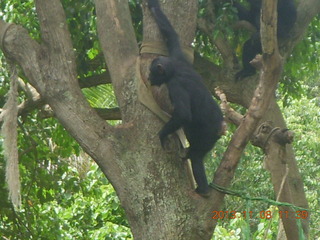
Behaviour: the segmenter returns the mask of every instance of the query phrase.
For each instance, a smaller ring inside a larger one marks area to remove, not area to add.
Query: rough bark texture
[[[286,145],[286,152],[280,151],[283,155],[279,157],[279,146],[273,142],[273,147],[266,152],[267,157],[267,161],[273,160],[269,164],[273,169],[268,169],[271,173],[276,197],[278,196],[281,182],[286,173],[286,169],[288,169],[288,175],[279,199],[281,201],[292,203],[297,206],[308,208],[308,205],[304,191],[301,177],[298,169],[293,150],[291,145]],[[206,80],[211,82],[206,83],[211,87],[213,93],[214,87],[219,86],[225,93],[229,101],[240,104],[247,108],[250,106],[250,102],[252,98],[254,89],[257,83],[255,77],[251,77],[240,84],[232,84],[233,78],[230,74],[221,75],[221,71],[217,71],[219,68],[210,67],[212,64],[197,56],[195,64]],[[313,1],[301,1],[298,6],[298,20],[293,32],[292,38],[287,42],[281,43],[281,53],[283,57],[287,57],[290,53],[295,44],[301,40],[308,24],[311,20],[320,10],[320,2]],[[259,124],[270,120],[276,127],[286,128],[286,124],[275,98],[271,96],[271,102]],[[283,218],[284,228],[289,239],[298,239],[298,229],[295,221],[290,218]],[[308,236],[308,219],[302,220],[305,236]],[[229,54],[223,57],[231,63],[234,63],[233,56]],[[212,79],[218,79],[215,82],[209,81]],[[272,160],[271,156],[278,156]],[[231,67],[236,68],[236,64]],[[217,173],[222,173],[218,169]],[[282,210],[289,210],[287,209],[279,208]],[[227,44],[224,48],[228,48]],[[310,15],[306,12],[309,11]]]
[[[99,37],[121,113],[123,124],[115,127],[109,125],[91,108],[82,94],[78,82],[73,49],[63,9],[59,0],[35,0],[36,7],[40,23],[42,39],[41,44],[31,39],[26,30],[16,25],[9,25],[0,19],[0,39],[4,38],[2,50],[21,66],[30,83],[36,88],[44,102],[48,103],[61,123],[97,163],[115,188],[127,215],[135,239],[210,239],[216,223],[211,218],[211,211],[220,209],[223,202],[223,194],[213,191],[208,199],[198,196],[190,187],[184,164],[181,160],[177,151],[166,153],[161,149],[157,134],[162,125],[159,119],[137,100],[136,71],[141,70],[145,79],[148,65],[154,55],[144,54],[141,58],[141,66],[136,66],[139,55],[138,46],[135,37],[127,1],[107,0],[95,0]],[[280,111],[273,98],[274,91],[281,72],[281,60],[277,50],[277,44],[273,36],[271,45],[264,44],[265,48],[262,62],[261,81],[253,96],[257,80],[253,78],[247,80],[246,84],[240,83],[234,84],[233,78],[234,68],[234,54],[223,50],[227,68],[222,69],[196,56],[196,65],[201,66],[200,72],[205,78],[210,88],[219,85],[225,92],[229,100],[250,108],[235,133],[218,170],[214,178],[215,183],[224,186],[229,185],[243,150],[260,121],[272,120],[275,127],[286,128]],[[187,46],[192,43],[196,27],[197,5],[195,0],[176,0],[161,5],[179,34],[183,45]],[[290,169],[285,190],[293,193],[278,199],[306,207],[307,203],[291,146],[286,147],[286,163]],[[302,32],[320,8],[319,0],[308,0],[301,3],[299,10],[299,22],[296,28],[295,38],[287,45],[289,49],[301,38]],[[158,40],[160,35],[144,4],[144,39],[149,41]],[[277,173],[273,168],[284,169],[282,160],[271,163],[272,180],[275,184],[275,192],[280,191],[277,182],[283,172]],[[297,229],[294,222],[283,222],[289,239],[297,239]],[[264,14],[264,24],[273,23],[274,5],[268,5]],[[272,24],[264,30],[263,37],[268,35],[274,36],[275,30]],[[219,39],[219,48],[224,49],[223,41]],[[307,221],[304,227],[307,231]]]

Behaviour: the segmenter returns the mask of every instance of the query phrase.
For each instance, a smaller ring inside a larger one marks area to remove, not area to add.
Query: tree
[[[157,52],[144,50],[139,57],[139,49],[127,1],[95,0],[99,38],[121,114],[122,124],[115,126],[108,124],[94,109],[90,107],[79,86],[76,59],[63,7],[59,0],[36,0],[35,4],[40,26],[41,39],[40,43],[32,39],[26,30],[19,26],[0,20],[0,30],[1,48],[5,55],[20,66],[29,83],[40,93],[42,101],[50,105],[54,115],[71,135],[94,160],[114,187],[124,208],[134,236],[138,239],[210,239],[216,223],[211,218],[211,211],[220,209],[223,202],[224,194],[217,191],[212,191],[209,199],[202,198],[190,188],[188,176],[177,151],[164,154],[157,137],[157,132],[163,124],[156,115],[147,109],[139,100],[140,95],[137,83],[140,78],[147,80],[147,68]],[[196,54],[195,64],[199,69],[212,91],[215,86],[219,86],[227,96],[228,101],[240,104],[249,109],[234,135],[215,175],[214,182],[225,187],[229,185],[243,150],[256,128],[267,120],[272,120],[272,127],[279,127],[285,129],[285,123],[273,95],[281,72],[282,61],[278,53],[274,25],[262,29],[262,35],[264,50],[260,83],[254,96],[254,90],[258,83],[257,78],[248,79],[246,84],[234,83],[233,74],[236,68],[233,51],[222,34],[213,40],[221,53],[223,64],[216,65]],[[263,145],[270,160],[285,159],[286,165],[280,161],[269,164],[278,200],[303,207],[307,207],[303,186],[290,145],[276,144],[277,138],[273,138],[266,149]],[[183,45],[189,46],[193,41],[197,23],[197,1],[171,1],[161,5],[179,33]],[[294,36],[281,47],[283,57],[288,56],[295,44],[300,41],[307,26],[313,17],[320,12],[320,3],[316,0],[300,1],[298,8],[298,21],[294,30]],[[158,40],[160,36],[151,16],[143,1],[143,41],[152,43]],[[274,23],[275,4],[264,1],[262,26],[266,26],[268,22]],[[298,229],[294,220],[288,218],[283,221],[288,239],[297,239]],[[205,18],[202,26],[209,31],[214,17],[212,8],[212,19]],[[309,234],[307,219],[304,223],[305,235]],[[288,177],[284,179],[287,166],[289,170]],[[274,154],[282,150],[283,155]],[[273,36],[268,41],[266,36]],[[283,187],[279,184],[284,180]]]

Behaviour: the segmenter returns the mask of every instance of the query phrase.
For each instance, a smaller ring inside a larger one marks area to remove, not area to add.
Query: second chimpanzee
[[[165,15],[160,8],[158,0],[148,0],[148,6],[153,14],[161,33],[165,39],[169,53],[169,57],[160,56],[153,60],[151,64],[149,78],[151,85],[158,85],[166,84],[169,92],[169,96],[174,108],[171,119],[167,122],[159,132],[159,138],[163,147],[168,135],[173,133],[180,128],[183,128],[190,145],[187,155],[191,160],[194,177],[198,186],[196,192],[202,195],[207,194],[209,189],[204,167],[203,160],[205,156],[213,147],[216,142],[220,137],[223,125],[223,115],[218,105],[213,99],[211,94],[202,82],[200,75],[195,71],[184,55],[181,48],[178,35]]]
[[[235,7],[237,8],[238,12],[238,16],[240,20],[244,20],[249,22],[256,28],[257,32],[253,34],[249,40],[244,43],[242,57],[243,69],[236,74],[236,81],[241,79],[255,74],[255,68],[249,62],[258,54],[262,52],[262,49],[260,37],[260,16],[262,0],[248,0],[251,8],[247,9],[239,3],[235,3]],[[278,0],[277,13],[278,11],[277,35],[278,39],[285,39],[289,37],[289,32],[293,27],[295,23],[297,16],[295,5],[293,0]]]

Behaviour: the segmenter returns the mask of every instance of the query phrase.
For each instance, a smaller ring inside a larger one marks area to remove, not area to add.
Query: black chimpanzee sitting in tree
[[[250,6],[249,10],[242,5],[236,2],[235,5],[238,11],[239,20],[244,20],[249,22],[255,27],[257,31],[251,37],[251,38],[244,43],[242,53],[242,57],[243,69],[236,74],[236,80],[240,80],[244,78],[255,74],[255,68],[249,63],[257,54],[262,53],[262,49],[260,37],[260,16],[261,10],[262,0],[248,0]],[[278,14],[277,35],[278,39],[285,39],[289,37],[289,32],[293,27],[295,23],[297,16],[295,5],[293,0],[278,0],[278,4],[277,8]]]

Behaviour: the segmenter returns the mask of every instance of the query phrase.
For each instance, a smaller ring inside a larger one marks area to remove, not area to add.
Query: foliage
[[[39,39],[40,34],[39,33],[38,28],[39,30],[39,23],[37,19],[36,13],[34,5],[34,2],[29,0],[9,0],[5,1],[1,1],[0,4],[0,17],[1,17],[5,20],[10,22],[14,22],[16,24],[21,25],[27,29],[31,36],[37,39]]]
[[[316,94],[319,95],[319,84],[320,62],[319,57],[320,53],[319,49],[320,45],[319,41],[320,37],[319,31],[320,29],[320,17],[318,16],[312,21],[307,30],[307,35],[300,43],[296,45],[290,57],[284,67],[283,79],[279,86],[279,90],[283,98],[284,107],[290,104],[291,99],[297,99],[301,97],[305,91],[313,92],[314,98]]]
[[[270,208],[255,214],[249,211],[238,212],[234,215],[229,215],[219,214],[222,218],[219,220],[219,224],[216,228],[212,240],[222,240],[226,239],[230,240],[247,239],[263,240],[268,239],[275,239],[278,226],[279,215],[277,207],[271,206]],[[255,232],[250,233],[250,219],[254,219],[252,218],[259,219]],[[221,226],[225,221],[230,221],[227,223],[228,229]]]
[[[38,197],[29,195],[21,211],[13,212],[13,209],[8,209],[8,212],[0,214],[1,221],[0,226],[1,232],[3,236],[11,239],[120,239],[131,239],[130,231],[124,217],[124,211],[119,206],[119,201],[114,191],[96,165],[92,165],[87,173],[85,178],[81,179],[77,170],[73,167],[69,167],[66,172],[56,184],[57,189],[36,189],[42,194],[46,193],[52,195],[52,201],[40,202]]]
[[[235,10],[229,2],[217,1],[214,6],[214,12],[212,13],[208,11],[208,1],[199,1],[199,12],[198,16],[200,19],[204,19],[209,22],[212,22],[213,15],[216,16],[213,29],[211,34],[205,33],[200,29],[197,29],[196,36],[194,43],[195,50],[202,55],[206,56],[211,61],[216,64],[220,65],[223,63],[220,54],[213,41],[215,39],[220,36],[228,36],[228,41],[230,41],[231,45],[234,46],[238,43],[233,41],[235,35],[234,31],[231,26],[232,26],[236,19],[236,14]],[[238,49],[237,47],[234,48]]]
[[[306,195],[308,200],[310,211],[308,212],[311,216],[310,223],[310,239],[315,239],[320,238],[320,234],[318,224],[320,220],[319,207],[320,193],[318,183],[320,180],[320,160],[319,155],[320,143],[320,130],[318,126],[320,121],[320,107],[318,98],[309,99],[305,96],[300,100],[292,100],[290,106],[283,109],[283,110],[289,129],[295,132],[294,146],[297,162],[305,185]],[[236,175],[232,184],[232,189],[243,192],[252,197],[266,197],[270,199],[274,199],[274,193],[269,174],[263,168],[263,155],[260,150],[249,145],[247,148],[237,169]],[[263,239],[258,237],[257,233],[262,231],[265,227],[261,224],[265,224],[257,214],[269,208],[268,203],[255,201],[251,202],[240,198],[236,198],[232,196],[226,196],[223,211],[249,212],[252,211],[253,215],[258,217],[249,218],[246,223],[243,222],[240,224],[242,228],[241,232],[247,227],[252,239]],[[211,173],[217,168],[218,163],[217,159],[221,159],[225,143],[228,142],[228,138],[218,141],[214,158],[209,160],[206,165]],[[232,233],[237,233],[241,230],[234,228],[233,221],[229,219],[224,219],[219,221],[216,231],[223,231],[222,236],[226,237],[230,237]],[[274,214],[271,220],[273,224],[278,221],[278,217]],[[232,239],[250,239],[241,237],[242,238],[229,238]],[[275,239],[273,236],[266,239]]]
[[[81,77],[89,75],[90,76],[97,72],[101,72],[103,67],[104,67],[102,54],[98,55],[101,51],[97,37],[96,23],[96,19],[94,5],[92,1],[86,0],[76,1],[78,0],[63,0],[62,3],[64,7],[72,39],[76,52],[77,64],[78,68],[77,68],[79,76]]]
[[[54,120],[48,120],[44,122],[51,121],[52,128],[47,126],[43,129],[38,124],[37,131],[24,122],[24,133],[20,133],[20,145],[22,149],[31,150],[20,154],[20,166],[23,189],[22,195],[23,205],[20,210],[14,210],[6,198],[1,198],[0,229],[2,236],[12,239],[131,239],[131,234],[124,216],[124,212],[113,189],[99,169],[87,156],[79,151],[79,147],[61,127],[54,124]],[[2,180],[0,190],[3,196],[8,196]],[[2,174],[4,170],[3,158],[1,155],[0,164],[0,170]]]
[[[83,89],[83,92],[91,106],[97,108],[112,108],[117,106],[116,100],[114,95],[113,88],[109,85],[102,85],[93,88]]]
[[[55,119],[42,119],[40,111],[33,111],[30,115],[19,118],[19,149],[23,207],[19,210],[14,210],[7,198],[7,191],[4,179],[4,155],[0,155],[0,197],[0,237],[11,239],[131,239],[132,238],[125,216],[114,191],[105,177],[98,168],[82,151],[79,146]],[[319,138],[320,134],[319,126],[319,77],[320,21],[319,17],[313,21],[308,30],[306,38],[296,47],[286,66],[278,95],[287,107],[283,109],[289,126],[296,134],[294,145],[297,159],[304,180],[307,197],[311,210],[318,210],[320,195],[318,184],[320,180]],[[91,0],[62,0],[66,14],[77,60],[79,79],[105,72],[106,68],[98,41],[94,5]],[[279,219],[276,215],[270,220],[257,217],[259,212],[274,208],[263,202],[249,202],[239,198],[227,196],[223,211],[253,212],[255,217],[249,218],[224,219],[219,221],[213,239],[254,239],[264,239],[264,231],[271,229],[275,234]],[[217,5],[214,14],[218,17],[211,37],[198,30],[194,44],[197,51],[208,57],[216,64],[222,64],[219,54],[212,41],[221,34],[225,35],[239,57],[240,53],[239,49],[247,37],[247,33],[233,30],[231,26],[236,17],[235,9],[229,4],[222,1],[215,1]],[[246,192],[249,196],[261,196],[274,198],[269,175],[263,168],[263,153],[250,145],[243,155],[231,188]],[[40,36],[39,26],[33,0],[7,0],[0,2],[0,17],[24,26],[33,38],[39,40]],[[115,107],[116,103],[111,86],[103,86],[82,90],[93,107]],[[218,142],[214,152],[206,161],[206,169],[211,177],[218,165],[230,137],[226,136]],[[138,42],[142,40],[142,25],[140,1],[130,0],[129,4]],[[319,230],[317,225],[320,221],[320,214],[311,214],[310,239],[320,238]],[[0,72],[0,104],[3,105],[7,88],[6,73]],[[206,1],[199,1],[200,5],[199,17],[207,18]],[[273,234],[269,233],[267,239],[274,239]],[[21,100],[25,100],[23,94],[20,94]]]
[[[305,184],[305,190],[307,195],[310,208],[318,211],[318,214],[311,215],[312,224],[320,221],[319,207],[320,203],[320,193],[318,185],[320,178],[320,159],[319,155],[320,143],[320,132],[319,128],[320,116],[320,109],[318,99],[308,99],[305,97],[298,101],[293,101],[294,108],[289,108],[284,111],[291,129],[295,129],[295,139],[294,144],[297,163],[302,173],[302,177]],[[319,228],[318,230],[315,225],[313,230],[318,232],[316,236],[320,237]]]

